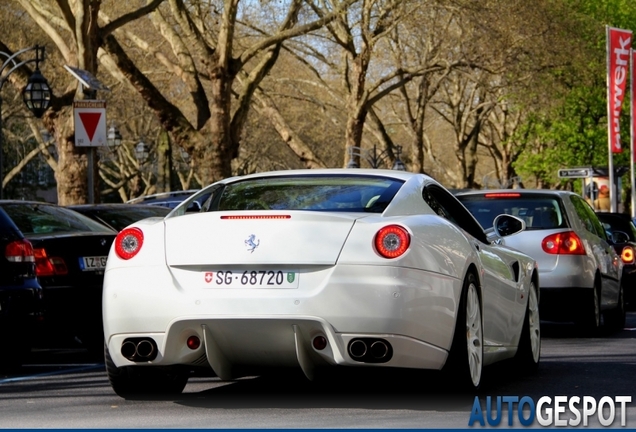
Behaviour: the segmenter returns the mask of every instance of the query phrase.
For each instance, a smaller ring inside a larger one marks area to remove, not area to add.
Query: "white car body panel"
[[[224,380],[232,377],[236,366],[299,366],[309,378],[316,366],[329,365],[441,369],[445,364],[453,337],[463,283],[469,268],[476,268],[482,287],[485,364],[513,356],[517,350],[531,279],[536,269],[534,260],[516,251],[480,242],[451,222],[436,215],[422,200],[422,187],[433,180],[421,175],[381,170],[355,170],[362,174],[389,176],[407,180],[383,214],[317,212],[294,210],[211,211],[206,213],[180,214],[178,208],[162,221],[148,220],[133,224],[144,233],[144,245],[134,259],[123,260],[111,249],[105,274],[103,301],[104,329],[108,349],[115,365],[144,367],[181,364],[208,365]],[[298,271],[298,288],[227,288],[216,286],[207,274],[225,270],[239,271],[256,269]],[[374,251],[373,238],[380,228],[392,224],[403,226],[411,233],[411,247],[397,259],[384,259]],[[385,363],[368,364],[353,360],[346,350],[349,340],[367,337],[381,338],[390,342],[394,355]],[[157,342],[158,354],[151,362],[135,363],[121,355],[122,344],[127,338],[149,337]],[[221,219],[221,216],[284,215],[288,219]],[[324,335],[329,342],[324,350],[317,350],[310,343],[316,335]],[[285,171],[286,175],[325,173],[343,174],[342,170]],[[188,336],[197,336],[204,342],[194,351],[185,346]],[[253,235],[257,248],[245,242]],[[518,264],[518,278],[511,268]]]

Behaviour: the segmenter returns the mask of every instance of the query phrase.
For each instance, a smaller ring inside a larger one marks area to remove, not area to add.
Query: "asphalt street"
[[[0,377],[0,428],[419,428],[467,428],[476,399],[484,409],[488,396],[494,402],[497,397],[529,397],[536,403],[542,397],[592,397],[599,402],[603,397],[630,396],[633,402],[626,404],[625,424],[630,430],[636,427],[636,312],[629,312],[625,330],[592,338],[581,337],[571,325],[543,323],[542,362],[537,373],[528,375],[505,363],[486,368],[486,382],[478,392],[469,394],[457,392],[435,373],[354,374],[348,371],[327,383],[310,383],[300,373],[287,371],[259,377],[248,377],[225,383],[213,376],[193,376],[181,396],[169,398],[148,397],[128,400],[118,397],[111,389],[102,363],[86,357],[82,350],[43,350],[34,352],[31,361],[16,373]],[[507,425],[508,412],[504,403],[500,427],[523,427],[513,406],[512,426]],[[621,413],[617,404],[611,428],[621,428]],[[589,426],[600,427],[598,415],[589,416]],[[530,427],[542,427],[535,420]],[[496,418],[496,412],[490,412],[491,420]],[[482,428],[476,422],[472,428]],[[485,422],[485,428],[494,427]]]

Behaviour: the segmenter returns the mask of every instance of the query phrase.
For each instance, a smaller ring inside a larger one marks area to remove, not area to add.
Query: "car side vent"
[[[519,277],[520,269],[519,264],[516,260],[511,266],[512,269],[514,274],[514,281],[517,282],[519,281]]]

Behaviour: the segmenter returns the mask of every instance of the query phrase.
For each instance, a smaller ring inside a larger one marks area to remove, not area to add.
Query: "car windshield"
[[[599,219],[604,228],[608,233],[612,233],[618,231],[623,232],[628,235],[630,241],[636,241],[636,227],[632,221],[628,217],[625,218],[610,214],[597,213]]]
[[[382,213],[404,182],[402,180],[384,177],[352,175],[306,175],[304,176],[287,176],[254,178],[228,184],[214,192],[203,206],[202,211],[251,210],[302,210],[325,211],[361,212]]]
[[[83,232],[112,233],[112,230],[99,223],[94,221],[87,217],[76,212],[59,206],[34,203],[6,203],[1,206],[22,232],[25,235],[55,233]]]
[[[552,229],[563,227],[567,224],[557,197],[548,195],[534,194],[504,193],[488,193],[475,195],[458,195],[457,197],[485,229],[492,227],[495,217],[501,214],[507,214],[519,217],[525,221],[528,230]]]

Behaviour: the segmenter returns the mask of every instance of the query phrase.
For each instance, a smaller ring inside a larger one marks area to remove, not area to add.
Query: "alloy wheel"
[[[474,386],[478,387],[480,383],[483,365],[483,335],[479,296],[478,297],[476,285],[472,283],[468,287],[466,307],[466,333],[467,341],[468,363],[471,379]]]

